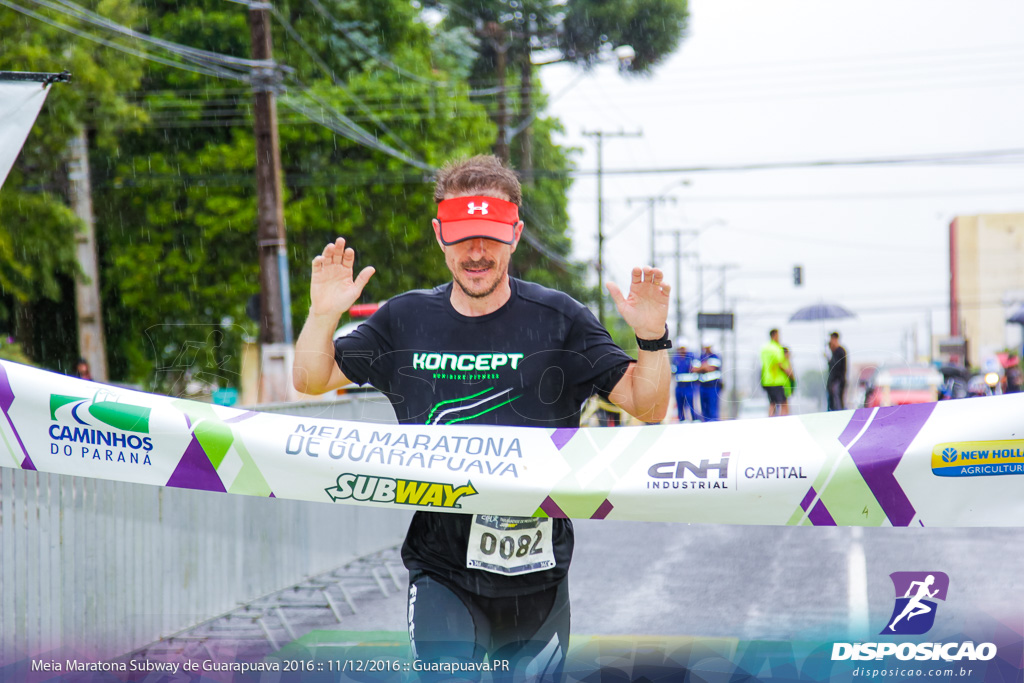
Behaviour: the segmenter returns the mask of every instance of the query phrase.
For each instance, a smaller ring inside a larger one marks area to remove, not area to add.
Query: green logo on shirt
[[[470,354],[438,353],[413,353],[413,369],[459,371],[463,372],[474,371],[480,372],[497,370],[505,366],[515,370],[524,357],[523,353],[492,353]]]

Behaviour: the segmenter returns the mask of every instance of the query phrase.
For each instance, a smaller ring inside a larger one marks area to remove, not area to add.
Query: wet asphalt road
[[[882,630],[893,609],[894,588],[888,574],[895,571],[943,571],[951,578],[947,602],[937,612],[936,631],[956,630],[968,614],[984,612],[1021,618],[1024,611],[1024,529],[992,529],[744,527],[585,521],[577,524],[576,558],[570,574],[574,633],[684,635],[779,639],[866,638]]]
[[[866,638],[879,633],[892,612],[894,591],[888,574],[895,571],[943,571],[950,577],[949,596],[937,615],[934,633],[958,631],[967,615],[980,612],[1008,616],[1018,621],[1024,616],[1024,529],[838,528],[697,525],[584,520],[576,522],[576,550],[570,575],[573,633],[583,635],[651,635],[823,640]],[[389,597],[375,599],[362,614],[346,617],[342,630],[405,630],[404,595],[396,592]]]

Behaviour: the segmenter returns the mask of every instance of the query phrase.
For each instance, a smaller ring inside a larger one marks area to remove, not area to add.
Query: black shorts
[[[763,387],[767,394],[770,402],[774,404],[781,405],[787,404],[787,398],[785,394],[785,390],[783,386],[763,386]]]
[[[515,597],[490,598],[473,594],[419,570],[410,571],[408,606],[409,635],[414,658],[425,663],[444,662],[453,664],[490,662],[494,668],[489,677],[495,681],[518,681],[527,680],[560,681],[568,647],[570,612],[567,579],[548,589]],[[463,671],[437,675],[436,680],[466,679],[480,680],[480,672]],[[420,680],[435,680],[430,673],[420,674]]]

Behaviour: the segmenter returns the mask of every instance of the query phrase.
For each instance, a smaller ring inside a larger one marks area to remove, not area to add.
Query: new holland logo
[[[396,479],[346,473],[338,476],[336,486],[324,489],[333,501],[348,500],[409,505],[424,507],[461,508],[460,500],[466,496],[474,495],[478,493],[470,481],[466,485],[458,486],[444,483]]]
[[[932,452],[931,467],[934,475],[944,477],[959,477],[1017,475],[1024,474],[1024,440],[943,443],[935,445]]]

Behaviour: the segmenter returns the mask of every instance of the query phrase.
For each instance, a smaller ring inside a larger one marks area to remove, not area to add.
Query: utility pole
[[[654,267],[656,264],[657,253],[656,248],[656,241],[655,208],[657,204],[664,204],[668,202],[676,203],[676,197],[654,196],[629,198],[626,204],[631,205],[635,202],[644,202],[648,204],[649,220],[650,250],[650,266]]]
[[[726,281],[727,271],[740,267],[735,264],[725,264],[717,266],[720,272],[720,300],[723,314],[729,312],[727,306]],[[720,343],[722,352],[724,353],[726,341],[726,331],[722,329]],[[733,335],[735,333],[735,321],[734,323]]]
[[[253,70],[252,77],[254,96],[254,131],[255,135],[258,225],[257,235],[260,272],[260,341],[263,346],[260,402],[288,400],[291,383],[288,378],[291,362],[289,350],[292,340],[292,335],[286,237],[283,209],[283,188],[275,94],[278,79],[277,65],[273,62],[269,4],[254,2],[248,6],[253,59],[267,62],[266,66]]]
[[[532,148],[533,141],[531,120],[534,115],[532,96],[533,85],[532,74],[533,69],[531,44],[533,37],[537,30],[537,19],[535,14],[530,14],[525,19],[525,43],[527,47],[519,57],[520,75],[520,114],[521,120],[518,127],[519,137],[520,160],[518,165],[524,181],[527,185],[533,185],[534,181],[533,153]]]
[[[497,83],[497,105],[498,109],[496,117],[497,131],[497,138],[494,149],[495,155],[504,162],[508,162],[510,156],[509,141],[509,117],[508,96],[506,90],[506,80],[508,49],[507,36],[504,28],[497,20],[486,23],[484,35],[490,40],[495,51],[495,67]]]
[[[80,357],[88,362],[92,377],[96,381],[105,382],[109,380],[106,357],[99,283],[99,270],[96,246],[94,216],[91,195],[91,181],[88,157],[88,140],[86,131],[82,128],[71,140],[69,146],[68,175],[70,200],[73,209],[84,225],[84,229],[76,235],[76,259],[82,272],[75,279],[76,307]]]
[[[684,328],[685,318],[683,306],[682,287],[682,271],[683,259],[687,257],[697,258],[697,252],[683,252],[681,241],[684,234],[699,234],[699,231],[691,230],[671,229],[673,230],[658,231],[658,234],[671,235],[674,239],[674,251],[662,256],[675,258],[675,282],[674,286],[675,298],[675,305],[677,313],[674,337],[680,340],[684,335]]]
[[[699,263],[697,264],[698,282],[698,300],[696,308],[696,312],[698,317],[703,307],[704,296],[703,291],[703,266]],[[699,324],[697,326],[699,348],[703,351],[703,330]]]
[[[603,141],[605,137],[641,137],[643,132],[627,133],[623,131],[613,132],[602,131],[583,131],[584,137],[594,137],[597,141],[597,270],[598,285],[597,289],[599,322],[603,325],[605,324],[603,287],[604,283],[603,250],[603,184],[602,180],[603,164]]]
[[[735,314],[736,308],[736,302],[734,299],[730,309],[734,314],[733,321],[731,357],[730,365],[731,369],[731,380],[729,392],[730,402],[732,409],[732,417],[735,418],[738,414],[739,405],[738,380],[738,373],[737,369],[738,359],[737,343],[738,333]]]

